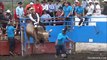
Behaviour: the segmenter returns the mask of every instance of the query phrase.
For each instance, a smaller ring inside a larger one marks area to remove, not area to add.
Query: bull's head
[[[40,42],[42,41],[43,42],[48,42],[49,34],[52,30],[52,29],[48,31],[48,32],[44,30],[42,26],[38,26],[37,28],[38,30],[37,34],[38,33],[37,35]]]

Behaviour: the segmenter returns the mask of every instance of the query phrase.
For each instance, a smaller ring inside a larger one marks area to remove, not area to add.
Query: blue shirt
[[[58,42],[58,45],[62,45],[65,44],[65,40],[69,37],[65,34],[65,35],[61,33],[59,33],[57,38]]]
[[[72,6],[64,6],[63,9],[64,13],[64,17],[67,17],[70,12],[72,12],[73,8],[72,10]]]
[[[80,6],[78,6],[75,8],[75,12],[78,14],[83,14],[84,10],[84,8]]]
[[[7,26],[6,30],[7,32],[7,36],[10,37],[14,37],[14,32],[15,28],[12,26]]]

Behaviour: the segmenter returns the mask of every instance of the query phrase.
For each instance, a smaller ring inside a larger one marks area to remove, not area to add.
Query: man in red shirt
[[[38,0],[36,0],[36,3],[34,5],[35,12],[39,14],[41,16],[43,11],[42,7]]]

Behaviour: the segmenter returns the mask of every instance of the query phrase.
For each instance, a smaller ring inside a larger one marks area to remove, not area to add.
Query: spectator
[[[103,1],[104,5],[103,3],[104,7],[104,10],[103,8],[102,14],[107,15],[107,0],[105,0]]]
[[[16,12],[17,18],[20,18],[24,16],[24,8],[22,6],[22,2],[18,2],[18,6],[16,8]]]
[[[10,10],[8,9],[6,12],[5,17],[8,21],[12,20],[12,15]]]
[[[38,15],[41,16],[42,15],[43,9],[40,3],[39,4],[39,0],[36,0],[36,3],[34,3],[35,14],[36,13],[40,14]]]
[[[50,20],[52,20],[52,17],[48,14],[46,10],[44,10],[43,15],[41,17],[41,22],[45,22],[49,23]]]
[[[101,9],[99,1],[95,1],[95,14],[99,14],[97,15],[101,14]]]
[[[86,8],[88,4],[86,0],[82,0],[82,7],[85,9]]]
[[[75,14],[80,20],[79,25],[78,23],[79,26],[79,28],[82,22],[83,22],[84,10],[84,9],[81,5],[81,3],[78,3],[78,5],[75,10]]]
[[[9,48],[10,54],[14,55],[15,43],[15,39],[14,38],[15,34],[14,36],[15,29],[12,22],[7,26],[6,30],[9,43],[9,46],[10,50]]]
[[[55,11],[58,11],[60,7],[61,9],[62,5],[60,2],[61,1],[56,1],[55,6]]]
[[[56,13],[56,20],[60,22],[57,22],[57,24],[63,25],[64,21],[63,22],[64,19],[62,15],[61,17],[61,15],[63,11],[62,9],[58,9]]]
[[[62,33],[59,33],[57,39],[55,43],[56,47],[56,57],[60,55],[61,53],[61,55],[65,55],[66,58],[66,39],[70,41],[71,43],[72,41],[72,45],[74,43],[66,34],[67,30],[65,29],[63,29]]]
[[[46,1],[43,1],[41,5],[42,5],[43,10],[49,11],[47,10],[49,10],[48,5]]]
[[[90,0],[88,2],[89,4],[86,8],[87,11],[85,19],[83,23],[83,25],[88,25],[89,19],[92,15],[94,13],[94,9],[95,9],[92,1]]]
[[[0,7],[3,13],[4,9],[4,5],[3,2],[0,2]]]
[[[69,31],[71,28],[72,25],[73,27],[73,22],[71,18],[72,17],[72,13],[73,9],[69,2],[65,2],[64,4],[63,11],[61,15],[61,16],[64,15],[65,20],[66,20],[64,24],[68,26],[69,26]]]
[[[49,12],[49,13],[52,18],[55,14],[55,4],[54,6],[53,1],[49,1],[49,6],[48,4]]]
[[[2,8],[0,8],[0,20],[6,20],[4,14],[2,10]]]
[[[69,2],[65,2],[64,6],[65,5],[63,8],[63,13],[61,15],[65,14],[64,15],[65,18],[69,18],[72,14],[72,9],[73,11],[72,6],[69,5]]]
[[[25,15],[27,15],[28,11],[27,13],[28,8],[34,7],[33,6],[34,3],[32,2],[29,3],[31,4],[26,5],[25,10]]]

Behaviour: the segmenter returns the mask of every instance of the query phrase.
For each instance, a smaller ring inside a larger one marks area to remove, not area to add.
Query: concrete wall
[[[77,42],[75,47],[75,51],[78,52],[84,52],[97,51],[106,51],[107,53],[107,43],[79,43]]]

